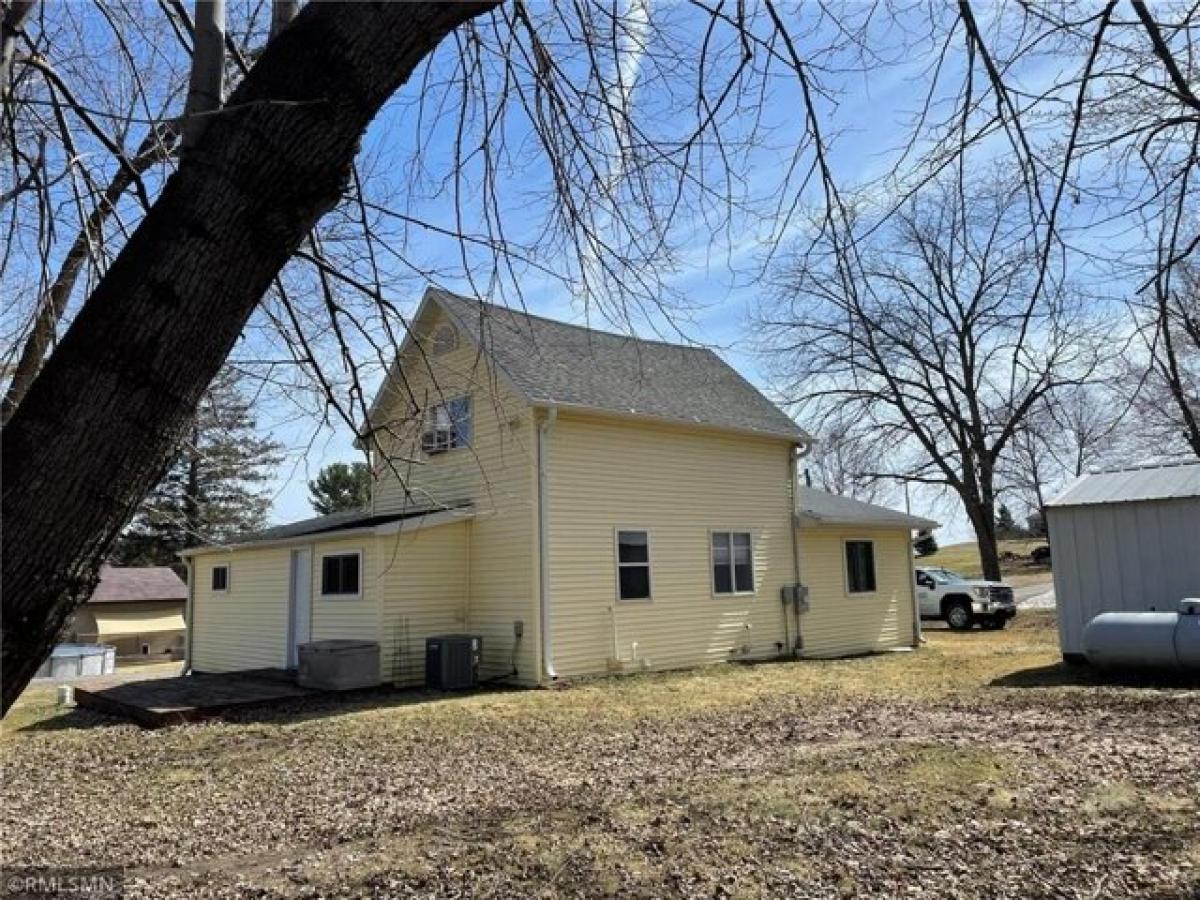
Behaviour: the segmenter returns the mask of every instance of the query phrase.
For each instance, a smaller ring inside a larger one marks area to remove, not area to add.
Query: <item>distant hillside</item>
[[[982,571],[977,547],[974,541],[943,546],[938,552],[930,556],[917,558],[917,565],[936,566],[943,567],[969,577],[981,577]],[[1050,566],[1034,565],[1029,558],[1029,554],[1034,547],[1047,545],[1046,539],[1000,540],[999,547],[1002,558],[1001,563],[1002,572],[1006,574],[1016,574],[1050,572]],[[1017,559],[1003,559],[1005,553],[1014,555]]]

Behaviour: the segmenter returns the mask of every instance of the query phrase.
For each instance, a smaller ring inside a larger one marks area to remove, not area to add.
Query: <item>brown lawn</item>
[[[1013,629],[1000,633],[932,633],[922,651],[835,662],[787,662],[591,682],[560,691],[500,692],[436,700],[415,693],[381,693],[293,705],[226,720],[151,732],[80,711],[59,713],[48,690],[30,691],[6,722],[2,744],[4,864],[125,866],[135,896],[566,896],[1197,897],[1200,879],[1200,683],[1118,683],[1060,668],[1050,618],[1025,612]]]

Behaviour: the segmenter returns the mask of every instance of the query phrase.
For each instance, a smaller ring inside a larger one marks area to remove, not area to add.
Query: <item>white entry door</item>
[[[311,550],[307,549],[292,550],[291,559],[287,661],[288,668],[295,668],[298,663],[298,646],[311,640]]]

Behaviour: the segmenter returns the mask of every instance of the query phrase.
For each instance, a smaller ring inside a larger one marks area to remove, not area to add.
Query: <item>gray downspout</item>
[[[552,682],[558,678],[553,661],[551,595],[548,583],[549,572],[548,557],[549,533],[548,482],[548,432],[557,419],[557,408],[549,407],[538,426],[537,443],[537,483],[538,533],[539,600],[542,666],[544,676]]]

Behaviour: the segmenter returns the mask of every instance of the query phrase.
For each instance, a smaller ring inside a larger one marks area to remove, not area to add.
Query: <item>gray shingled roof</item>
[[[87,602],[94,603],[144,602],[187,599],[187,585],[170,567],[123,567],[101,566],[100,581]]]
[[[938,526],[937,522],[877,505],[807,487],[801,487],[798,496],[798,516],[821,524],[906,527],[912,529],[931,529]]]
[[[1144,466],[1086,474],[1071,484],[1047,505],[1054,507],[1176,499],[1200,497],[1200,462],[1182,462],[1173,464]]]
[[[489,353],[496,364],[531,403],[641,415],[681,422],[702,424],[807,440],[807,435],[796,423],[711,350],[634,338],[552,320],[457,295],[440,289],[430,289],[427,295],[436,301],[458,325]]]
[[[371,527],[441,511],[442,507],[423,507],[411,509],[401,513],[381,514],[373,515],[367,510],[354,510],[335,513],[271,527],[261,531],[237,535],[226,543],[237,545],[273,541],[346,530]]]

